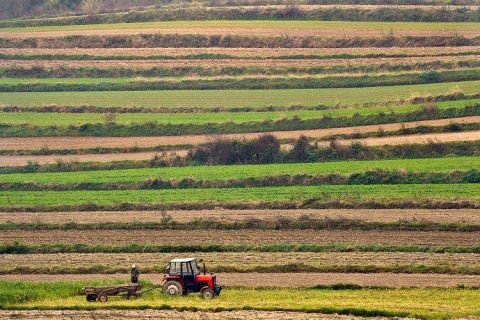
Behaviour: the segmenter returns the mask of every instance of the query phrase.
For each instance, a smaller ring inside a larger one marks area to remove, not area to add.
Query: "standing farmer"
[[[138,279],[140,274],[140,272],[136,265],[134,264],[132,264],[130,275],[131,275],[131,283],[138,283]]]

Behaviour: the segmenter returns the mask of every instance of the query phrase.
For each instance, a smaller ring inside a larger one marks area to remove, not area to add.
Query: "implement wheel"
[[[101,292],[98,296],[98,301],[101,302],[107,302],[108,300],[108,296],[105,292]]]
[[[92,302],[96,301],[97,297],[97,294],[91,293],[90,293],[86,295],[86,299],[88,302]]]
[[[167,295],[182,295],[183,293],[183,289],[182,285],[178,282],[173,280],[170,280],[165,283],[163,287],[163,293]]]

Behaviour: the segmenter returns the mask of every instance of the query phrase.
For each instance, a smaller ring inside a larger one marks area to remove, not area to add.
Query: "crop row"
[[[72,91],[133,91],[156,90],[222,90],[233,89],[237,90],[280,89],[345,88],[372,87],[420,84],[444,82],[455,82],[480,80],[480,69],[466,69],[464,70],[430,71],[407,73],[391,73],[374,75],[347,75],[312,77],[314,76],[288,76],[280,77],[276,76],[268,77],[263,76],[255,77],[241,77],[186,79],[159,79],[155,78],[138,80],[134,79],[114,78],[46,79],[21,79],[3,80],[0,86],[0,92],[49,92]]]
[[[0,48],[50,48],[54,49],[69,48],[169,48],[211,48],[215,47],[230,48],[334,48],[409,47],[435,47],[480,46],[480,36],[470,38],[459,35],[431,36],[415,36],[353,37],[343,38],[339,37],[291,36],[258,36],[185,34],[142,34],[140,35],[92,35],[88,36],[74,35],[63,37],[53,37],[41,38],[37,37],[27,38],[0,38]]]
[[[190,207],[205,208],[210,206],[241,207],[249,208],[260,205],[266,207],[293,208],[301,206],[322,207],[377,207],[428,207],[441,206],[444,201],[446,207],[478,207],[480,200],[480,184],[472,183],[452,184],[362,185],[332,185],[310,186],[242,188],[214,188],[202,189],[202,193],[195,189],[130,190],[64,191],[3,191],[0,195],[0,206],[2,210],[25,210],[29,211],[34,209],[62,208],[66,211],[78,210],[82,206],[89,207],[93,210],[98,210],[104,206],[111,208],[118,207],[135,207],[145,209],[152,207],[157,207],[165,209],[183,207]]]
[[[310,175],[271,175],[261,178],[247,178],[243,179],[233,178],[226,180],[196,180],[190,177],[179,180],[166,180],[159,178],[145,180],[141,182],[103,182],[46,183],[26,182],[8,182],[0,183],[0,191],[48,191],[97,190],[140,190],[181,189],[238,188],[297,186],[341,185],[408,184],[447,184],[470,183],[480,183],[480,171],[474,169],[469,171],[456,171],[452,173],[438,173],[426,172],[426,173],[398,171],[369,170],[364,173],[354,173],[350,175],[343,175],[336,173]]]
[[[86,123],[76,126],[71,123],[65,126],[49,125],[44,126],[33,124],[16,124],[0,123],[0,137],[18,136],[157,136],[162,135],[166,136],[198,134],[217,134],[242,133],[318,129],[359,126],[440,119],[474,116],[479,115],[480,104],[471,104],[464,107],[440,109],[434,106],[428,106],[408,112],[372,113],[378,111],[374,109],[364,109],[364,116],[357,112],[350,116],[331,116],[327,111],[315,118],[301,120],[298,116],[291,119],[282,119],[275,121],[267,120],[255,122],[236,123],[232,122],[214,123],[159,123],[152,121],[127,125],[117,124],[114,117],[112,122],[105,119],[105,123]],[[469,130],[475,129],[475,125],[458,125],[454,128],[448,124],[443,130],[447,132]]]
[[[19,183],[26,182],[40,184],[107,183],[131,183],[142,182],[148,179],[180,180],[186,178],[199,181],[232,181],[232,179],[249,179],[286,176],[310,177],[316,175],[326,175],[330,174],[347,175],[356,174],[361,175],[369,172],[374,176],[375,172],[396,175],[400,178],[407,176],[431,172],[444,173],[473,170],[480,168],[480,157],[454,157],[407,160],[379,160],[306,163],[230,166],[196,166],[156,168],[92,171],[85,171],[54,173],[37,173],[0,175],[0,183]]]
[[[370,9],[365,9],[361,7],[354,8],[336,7],[332,8],[313,6],[314,7],[292,5],[286,6],[265,6],[259,7],[186,7],[171,9],[165,8],[153,10],[135,11],[97,15],[93,18],[89,16],[74,16],[51,19],[8,20],[1,23],[0,28],[45,26],[56,25],[82,25],[94,23],[129,23],[153,21],[198,20],[310,20],[335,21],[407,21],[440,22],[478,22],[479,18],[475,11],[465,7],[452,10],[447,10],[441,7],[437,8],[423,8],[381,7]]]
[[[478,60],[471,59],[467,60],[415,62],[409,63],[382,62],[378,64],[374,62],[358,64],[352,63],[347,65],[334,63],[326,65],[310,66],[294,66],[290,65],[294,60],[285,61],[279,66],[243,66],[241,61],[231,66],[212,66],[196,64],[189,66],[165,66],[133,68],[119,67],[96,67],[92,66],[70,67],[66,66],[47,68],[42,66],[24,67],[5,67],[0,69],[0,76],[4,78],[33,78],[37,79],[42,78],[76,78],[80,77],[89,78],[141,77],[167,77],[190,76],[207,76],[274,75],[297,74],[307,75],[349,73],[397,72],[402,71],[415,71],[426,70],[478,68],[480,64]],[[3,84],[10,84],[18,80],[2,80]],[[110,82],[114,79],[104,79]],[[37,61],[36,64],[42,63]]]
[[[430,253],[480,253],[480,246],[460,246],[404,245],[354,245],[334,244],[330,245],[314,244],[301,244],[297,245],[287,244],[258,244],[254,245],[242,244],[222,244],[190,245],[186,244],[174,245],[137,244],[123,245],[88,245],[79,243],[73,244],[60,243],[48,244],[27,244],[18,242],[6,242],[0,243],[0,254],[45,254],[68,253],[196,253],[201,252],[205,253],[232,252],[268,252],[272,253],[279,252],[308,252],[312,253],[327,252],[369,252],[373,253],[386,252],[396,252],[415,253],[419,252]]]
[[[338,106],[358,105],[370,103],[399,102],[411,100],[410,103],[424,102],[430,100],[445,100],[465,99],[465,95],[478,94],[479,81],[469,81],[467,82],[441,83],[414,85],[355,88],[301,89],[265,90],[177,90],[155,91],[114,91],[64,92],[18,92],[2,93],[2,104],[20,107],[53,105],[62,106],[80,106],[91,105],[99,107],[127,107],[131,108],[142,107],[146,109],[163,107],[175,110],[185,109],[190,110],[218,109],[223,110],[245,110],[250,111],[275,109],[276,107],[305,106]],[[229,102],[227,106],[225,101]]]

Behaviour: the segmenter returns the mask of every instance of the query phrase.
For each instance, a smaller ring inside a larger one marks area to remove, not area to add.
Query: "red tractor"
[[[204,298],[209,299],[214,298],[215,295],[219,295],[222,287],[216,284],[216,276],[212,273],[207,274],[205,264],[203,267],[203,275],[200,269],[195,258],[186,258],[182,259],[174,259],[169,262],[165,269],[165,274],[162,280],[163,293],[167,295],[185,295],[194,292],[200,292]],[[201,262],[204,260],[198,260]]]

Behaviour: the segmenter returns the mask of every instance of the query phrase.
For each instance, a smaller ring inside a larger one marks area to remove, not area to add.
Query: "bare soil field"
[[[95,223],[118,222],[124,223],[143,222],[160,222],[166,215],[176,222],[185,222],[198,219],[230,222],[243,221],[251,219],[273,220],[283,217],[290,219],[297,219],[307,216],[313,219],[345,219],[375,222],[395,222],[402,221],[448,223],[459,223],[480,224],[480,210],[470,209],[453,209],[438,210],[416,209],[326,209],[264,210],[228,210],[218,209],[214,210],[168,211],[164,212],[154,211],[144,211],[74,212],[0,212],[0,223],[38,223],[63,224],[72,222],[79,223]]]
[[[480,242],[480,232],[476,232],[390,231],[328,230],[210,230],[208,232],[197,232],[192,240],[192,232],[188,230],[140,230],[101,230],[101,238],[98,231],[94,230],[3,230],[0,234],[0,242],[19,241],[29,244],[54,243],[76,243],[110,245],[149,244],[283,244],[344,244],[353,245],[360,244],[371,245],[375,244],[396,245],[443,245],[447,244],[453,246],[477,246]]]
[[[35,268],[39,270],[49,270],[52,274],[57,272],[53,270],[59,270],[58,273],[70,273],[71,268],[94,268],[99,265],[103,266],[111,270],[127,269],[133,263],[138,265],[145,270],[162,270],[170,260],[181,256],[185,257],[196,256],[207,261],[211,269],[220,266],[238,267],[244,269],[259,267],[271,267],[290,264],[295,265],[300,263],[313,267],[348,266],[356,265],[363,266],[429,266],[433,267],[448,266],[459,270],[464,267],[475,268],[480,268],[480,254],[468,253],[433,253],[411,252],[320,252],[316,253],[310,252],[217,252],[213,253],[193,252],[183,252],[181,253],[75,253],[43,254],[3,254],[0,263],[0,269],[9,270],[13,267],[21,268]]]
[[[156,67],[166,67],[170,68],[179,67],[202,67],[206,68],[225,67],[250,67],[254,66],[273,67],[304,67],[302,68],[310,67],[342,65],[353,65],[357,66],[366,65],[370,66],[386,64],[402,64],[407,65],[415,63],[442,62],[453,62],[457,63],[463,61],[476,60],[479,56],[471,55],[461,55],[459,56],[428,56],[411,58],[366,58],[344,59],[206,59],[142,60],[108,60],[11,60],[0,60],[0,67],[22,67],[26,68],[39,67],[48,68],[69,67],[76,68],[89,67],[106,68],[117,67],[115,68],[142,69]]]
[[[457,53],[474,52],[480,51],[480,46],[464,46],[460,47],[407,47],[377,48],[373,47],[367,48],[92,48],[79,48],[59,49],[37,48],[0,48],[0,53],[4,54],[45,55],[84,55],[113,57],[118,56],[138,56],[138,60],[146,57],[167,55],[172,56],[195,55],[214,54],[229,55],[241,58],[245,58],[278,57],[288,55],[332,55],[351,54],[349,55],[370,54],[395,55],[395,54],[414,55],[436,55]]]
[[[143,309],[141,310],[123,310],[100,309],[85,311],[63,310],[0,310],[0,320],[16,319],[59,320],[71,319],[82,320],[122,320],[126,319],[147,320],[157,319],[192,320],[233,320],[246,319],[269,320],[278,319],[293,320],[366,320],[367,318],[346,315],[291,312],[257,311],[250,311],[240,310],[217,312],[162,310]],[[381,317],[368,318],[368,319],[381,320],[388,319]]]
[[[456,275],[434,274],[407,274],[377,273],[373,274],[353,273],[307,273],[303,274],[269,273],[216,273],[219,284],[226,286],[225,290],[228,290],[228,286],[244,286],[248,287],[263,286],[286,287],[309,287],[317,285],[352,284],[364,286],[401,287],[454,287],[459,284],[463,284],[469,286],[478,286],[480,282],[480,275]],[[129,281],[129,274],[89,274],[75,275],[71,274],[63,275],[39,274],[27,274],[23,275],[0,275],[0,281],[54,282],[59,281],[119,280]],[[161,283],[163,274],[142,274],[140,278],[149,281],[156,285]]]

